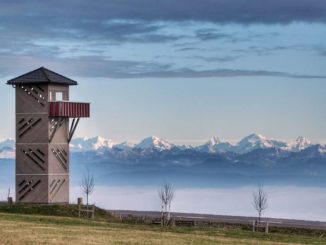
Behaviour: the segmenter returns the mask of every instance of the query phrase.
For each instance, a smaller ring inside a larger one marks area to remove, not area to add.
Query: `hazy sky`
[[[92,117],[82,121],[77,132],[77,136],[91,136],[100,135],[118,141],[136,141],[150,135],[157,135],[178,143],[191,143],[204,141],[216,134],[224,140],[235,140],[254,132],[279,139],[292,139],[302,135],[315,141],[326,141],[326,2],[322,0],[272,0],[268,1],[254,0],[214,0],[163,0],[155,1],[151,0],[63,1],[0,1],[0,92],[0,109],[3,113],[0,130],[0,138],[14,137],[14,90],[4,84],[8,79],[42,66],[77,80],[80,85],[72,88],[72,100],[91,101]]]

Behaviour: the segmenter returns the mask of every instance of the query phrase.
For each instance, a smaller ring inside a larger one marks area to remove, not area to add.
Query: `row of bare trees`
[[[171,222],[171,205],[175,195],[175,191],[173,187],[170,183],[165,183],[162,187],[158,192],[158,194],[161,204],[161,221],[163,226],[168,226]],[[261,218],[263,211],[268,208],[268,195],[264,189],[263,185],[260,184],[255,192],[253,192],[253,206],[258,214],[258,224],[262,223],[261,222]],[[89,196],[93,193],[95,184],[93,175],[90,172],[88,168],[87,171],[84,175],[80,186],[82,191],[86,195],[87,201],[87,209],[89,204]]]
[[[167,183],[166,182],[158,192],[161,203],[161,215],[162,225],[165,226],[169,225],[171,222],[171,204],[173,200],[175,191],[174,190],[171,184]],[[264,189],[263,185],[259,184],[257,190],[253,192],[253,206],[256,211],[257,211],[258,215],[258,224],[262,223],[261,222],[261,218],[263,211],[267,209],[268,207],[268,197],[267,193]]]

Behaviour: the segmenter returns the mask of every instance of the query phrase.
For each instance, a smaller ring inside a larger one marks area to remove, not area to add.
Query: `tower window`
[[[67,97],[64,94],[64,92],[50,91],[49,94],[49,101],[62,101],[66,99],[63,97]]]
[[[63,92],[56,92],[56,100],[58,101],[62,101],[63,99]]]

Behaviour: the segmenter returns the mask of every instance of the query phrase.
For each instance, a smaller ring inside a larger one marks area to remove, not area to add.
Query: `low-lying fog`
[[[238,188],[212,189],[208,188],[202,189],[175,189],[175,198],[172,204],[172,210],[178,212],[202,213],[228,215],[255,216],[256,214],[252,204],[252,194],[256,187],[254,185]],[[266,186],[264,188],[268,195],[269,206],[263,215],[268,217],[313,220],[326,221],[326,188],[306,187],[284,187]],[[149,187],[116,187],[96,186],[94,192],[90,198],[90,202],[95,203],[99,206],[107,209],[138,210],[156,211],[160,210],[160,204],[157,192],[157,188]],[[82,195],[79,187],[73,187],[71,190],[71,202],[76,202],[77,197]]]
[[[226,215],[255,216],[256,213],[252,205],[252,194],[256,187],[254,186],[247,186],[238,188],[185,188],[175,189],[175,197],[172,204],[172,211],[181,212]],[[288,187],[265,186],[264,188],[268,195],[268,200],[269,204],[268,209],[264,212],[264,216],[268,217],[311,220],[326,221],[326,188],[314,187],[304,187],[286,186]],[[94,203],[102,208],[116,210],[135,210],[156,211],[160,211],[160,204],[158,196],[158,188],[150,187],[119,187],[95,186],[94,192],[90,197],[90,203]],[[77,197],[82,196],[86,199],[82,194],[79,186],[71,187],[70,194],[70,203],[76,203]],[[8,193],[8,189],[0,188],[0,200],[5,200]]]

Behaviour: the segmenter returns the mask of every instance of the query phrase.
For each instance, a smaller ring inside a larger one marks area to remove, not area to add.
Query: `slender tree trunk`
[[[89,203],[88,198],[88,194],[86,195],[87,197],[87,218],[89,218],[89,213],[88,212],[89,208],[89,204],[88,201]]]
[[[167,218],[169,222],[170,220],[170,205],[169,203],[168,212],[168,218]]]
[[[162,203],[161,217],[161,223],[163,227],[164,225],[164,208]]]
[[[259,212],[259,217],[258,222],[259,226],[261,222],[261,212]]]

